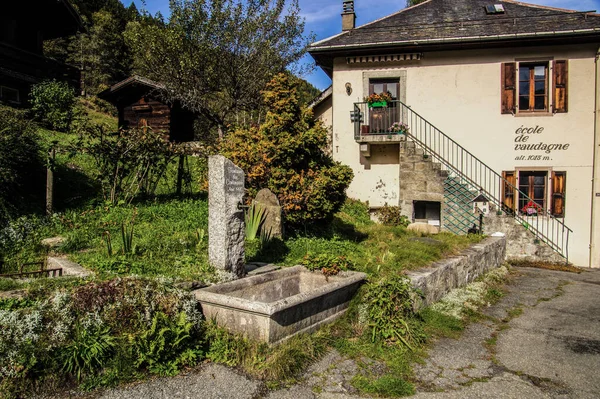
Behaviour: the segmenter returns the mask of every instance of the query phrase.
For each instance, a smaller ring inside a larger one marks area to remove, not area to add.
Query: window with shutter
[[[515,189],[516,185],[515,172],[513,171],[505,171],[501,173],[503,178],[502,200],[504,211],[512,214],[515,210]]]
[[[502,90],[501,97],[501,110],[502,114],[514,114],[516,110],[515,104],[516,100],[516,86],[515,82],[516,78],[516,63],[503,63],[501,73]]]
[[[558,113],[567,112],[568,96],[567,97],[568,65],[567,60],[556,60],[551,63],[547,61],[535,62],[519,62],[503,63],[501,68],[501,114],[532,113],[547,113],[551,112]],[[551,64],[553,74],[549,72]]]
[[[566,172],[562,171],[555,171],[551,173],[547,170],[519,170],[518,172],[512,171],[502,171],[503,180],[501,193],[502,197],[503,210],[508,213],[517,212],[525,214],[530,210],[535,209],[534,214],[542,215],[547,211],[556,217],[565,217]],[[518,194],[517,189],[525,195]],[[551,176],[550,180],[547,179]]]
[[[565,205],[565,194],[566,172],[562,171],[563,172],[553,172],[552,177],[552,195],[551,204],[552,208],[551,211],[554,217],[564,217]]]
[[[568,69],[566,60],[558,60],[554,61],[553,70],[553,104],[554,112],[559,113],[563,113],[567,112],[567,89]]]

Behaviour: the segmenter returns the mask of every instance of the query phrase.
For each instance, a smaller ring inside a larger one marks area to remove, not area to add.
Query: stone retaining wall
[[[489,237],[465,250],[459,255],[436,262],[429,267],[415,271],[408,272],[407,275],[412,281],[413,286],[421,291],[424,297],[418,307],[427,306],[439,300],[452,289],[459,288],[473,281],[479,276],[491,269],[498,267],[504,262],[506,254],[506,237]]]
[[[519,222],[509,215],[497,215],[492,212],[484,218],[483,225],[483,234],[490,235],[496,232],[501,232],[506,235],[507,241],[506,255],[508,259],[535,261],[541,261],[557,263],[564,263],[565,259],[563,258],[545,243],[539,240]]]

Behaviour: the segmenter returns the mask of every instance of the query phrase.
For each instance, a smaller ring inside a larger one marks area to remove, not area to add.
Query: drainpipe
[[[600,47],[596,53],[595,62],[595,100],[594,111],[595,115],[594,120],[594,145],[592,173],[592,199],[591,214],[590,237],[589,267],[600,267],[600,235],[600,64]]]

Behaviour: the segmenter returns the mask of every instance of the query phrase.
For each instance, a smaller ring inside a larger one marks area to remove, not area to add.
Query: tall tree
[[[260,107],[260,92],[273,75],[293,66],[303,54],[312,37],[304,35],[304,23],[296,0],[172,0],[170,4],[171,18],[166,25],[133,22],[128,25],[125,36],[134,54],[134,68],[138,73],[164,84],[166,100],[178,101],[185,107],[202,115],[217,127],[220,135],[237,111],[252,111]]]
[[[67,61],[81,67],[83,87],[88,94],[95,94],[117,81],[124,79],[130,73],[132,61],[124,41],[121,29],[113,14],[108,11],[102,10],[92,14],[92,24],[87,33],[77,35],[70,43]]]
[[[86,27],[86,31],[72,37],[49,40],[44,43],[44,54],[61,62],[69,63],[82,68],[82,75],[83,85],[87,93],[94,94],[100,91],[107,86],[126,77],[131,71],[132,62],[129,50],[124,41],[123,33],[128,22],[135,20],[152,20],[151,16],[147,15],[141,16],[134,3],[127,8],[118,0],[72,0],[73,4],[79,11]]]

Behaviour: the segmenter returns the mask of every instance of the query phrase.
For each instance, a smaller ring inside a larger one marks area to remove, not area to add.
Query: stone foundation
[[[511,216],[503,215],[497,215],[492,212],[483,219],[483,234],[490,235],[496,232],[501,232],[505,234],[507,239],[506,252],[507,259],[539,261],[558,263],[564,263],[565,259],[555,252],[546,244],[540,241],[530,232]]]
[[[408,272],[407,276],[412,280],[413,287],[419,289],[424,295],[423,301],[416,307],[428,306],[439,300],[446,294],[453,289],[461,287],[473,281],[478,277],[489,270],[498,267],[504,262],[506,254],[506,237],[489,237],[463,251],[460,255],[438,261],[426,268],[415,271]]]

